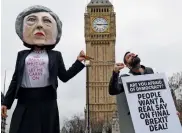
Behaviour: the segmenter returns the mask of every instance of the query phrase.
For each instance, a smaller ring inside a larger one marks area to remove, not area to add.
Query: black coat
[[[1,106],[4,100],[4,95],[1,91]]]
[[[109,87],[109,94],[112,95],[117,95],[125,91],[124,90],[124,89],[121,77],[130,76],[129,74],[124,74],[120,76],[119,77],[119,73],[113,72],[112,76],[110,80]],[[144,69],[144,74],[152,74],[154,73],[152,68],[148,67],[146,67],[142,65],[141,67]],[[141,73],[135,73],[131,71],[129,73],[133,75],[141,75]]]
[[[56,90],[58,86],[58,82],[57,78],[58,76],[60,80],[64,82],[66,82],[72,78],[82,70],[82,69],[86,66],[79,61],[77,59],[73,64],[69,69],[70,70],[66,70],[62,56],[62,55],[59,51],[51,50],[47,50],[49,61],[49,68],[50,82],[55,91],[57,91]],[[23,74],[25,62],[25,60],[28,55],[31,51],[32,50],[25,50],[18,52],[18,54],[15,69],[10,85],[3,102],[3,105],[6,105],[8,109],[10,109],[12,105],[15,98],[19,99],[18,98],[18,94],[17,96],[22,80]]]

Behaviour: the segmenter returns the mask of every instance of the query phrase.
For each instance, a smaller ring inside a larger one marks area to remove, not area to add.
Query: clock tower
[[[90,122],[93,123],[97,121],[101,121],[101,120],[105,122],[110,121],[113,115],[116,111],[116,97],[114,96],[110,96],[108,92],[108,88],[110,79],[112,74],[113,68],[115,61],[115,51],[116,29],[116,21],[115,14],[113,6],[109,0],[92,0],[88,3],[86,11],[84,15],[85,27],[85,33],[86,51],[87,55],[94,58],[94,60],[90,62],[90,66],[88,69],[87,77],[88,77],[87,81],[88,81],[86,93],[87,104],[89,105],[89,110],[87,107],[86,115],[88,111],[89,111]]]

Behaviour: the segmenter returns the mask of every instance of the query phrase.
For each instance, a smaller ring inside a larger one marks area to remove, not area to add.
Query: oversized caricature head
[[[50,49],[54,48],[56,44],[60,41],[60,39],[62,32],[62,23],[57,15],[54,13],[48,8],[43,6],[37,5],[29,7],[20,13],[17,18],[15,24],[16,32],[20,38],[23,42],[25,46],[29,48],[38,47],[46,48]]]

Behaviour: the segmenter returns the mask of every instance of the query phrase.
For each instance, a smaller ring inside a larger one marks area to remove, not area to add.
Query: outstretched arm
[[[63,60],[62,55],[59,51],[58,54],[58,58],[57,56],[58,60],[58,76],[61,81],[66,82],[72,78],[82,70],[85,66],[82,62],[77,59],[73,64],[68,70],[66,70],[65,65]]]
[[[4,98],[4,100],[2,104],[3,105],[7,107],[7,109],[10,109],[12,105],[15,98],[17,83],[17,70],[18,72],[17,68],[18,70],[19,59],[20,55],[19,57],[19,52],[17,58],[16,63],[15,70],[11,81],[10,84],[9,88]]]

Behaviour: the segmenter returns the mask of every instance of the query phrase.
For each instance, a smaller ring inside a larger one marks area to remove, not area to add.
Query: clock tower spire
[[[85,33],[86,51],[87,55],[92,57],[95,59],[90,63],[88,79],[89,93],[87,88],[87,90],[86,97],[89,98],[89,112],[90,122],[93,123],[96,121],[101,121],[101,120],[105,122],[109,121],[112,117],[114,112],[116,112],[116,97],[114,96],[110,96],[108,92],[108,89],[110,78],[112,74],[113,68],[115,61],[115,51],[116,29],[116,24],[115,13],[113,7],[113,6],[109,0],[92,0],[87,4],[87,9],[84,15],[85,23]]]
[[[112,6],[112,5],[109,0],[91,0],[89,4],[87,5],[90,6],[103,6],[101,5],[106,6]]]

